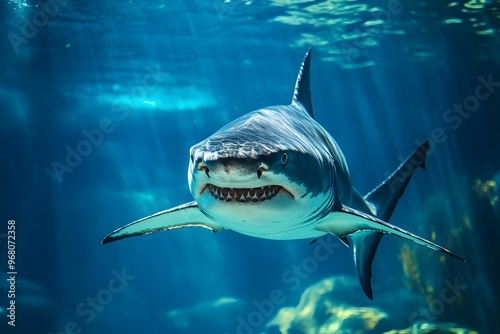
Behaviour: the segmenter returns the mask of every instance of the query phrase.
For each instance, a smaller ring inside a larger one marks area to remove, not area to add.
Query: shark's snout
[[[263,173],[269,169],[263,162],[248,161],[247,158],[243,161],[236,159],[220,159],[216,161],[199,161],[196,167],[197,170],[205,173],[208,178],[214,178],[220,181],[233,180],[237,178],[242,178],[250,181],[252,178],[260,179]]]
[[[294,198],[291,192],[287,189],[275,179],[273,172],[266,163],[257,159],[244,159],[225,158],[221,159],[204,161],[202,158],[194,166],[193,173],[198,184],[197,188],[199,197],[206,196],[222,202],[249,203],[257,203],[272,199],[279,194],[287,196],[292,199]]]
[[[209,178],[214,177],[221,180],[230,180],[236,178],[241,178],[250,179],[255,178],[259,179],[267,168],[264,163],[248,159],[219,159],[214,161],[199,161],[196,167],[200,171],[204,172]]]

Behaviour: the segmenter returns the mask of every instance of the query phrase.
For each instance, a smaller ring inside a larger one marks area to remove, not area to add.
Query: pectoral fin
[[[201,227],[209,229],[213,232],[224,230],[222,226],[205,216],[199,209],[197,203],[193,201],[152,215],[138,220],[120,228],[111,233],[103,239],[102,244],[109,243],[118,240],[140,235],[166,230],[188,227]]]
[[[390,224],[376,217],[364,213],[341,204],[339,209],[333,212],[328,216],[328,220],[317,225],[315,229],[324,232],[333,234],[340,238],[347,236],[359,231],[367,231],[365,230],[376,231],[391,234],[407,239],[430,248],[447,254],[464,261],[464,259],[458,256],[447,249],[436,244],[421,237],[411,233],[396,226]]]

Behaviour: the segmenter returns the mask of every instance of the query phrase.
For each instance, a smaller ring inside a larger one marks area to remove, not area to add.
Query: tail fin
[[[425,164],[426,154],[429,148],[429,141],[426,141],[416,150],[385,180],[368,194],[364,196],[365,200],[373,205],[374,215],[384,221],[388,221],[392,214],[398,201],[403,194],[413,174],[414,170],[420,167],[425,168]],[[353,247],[353,252],[355,264],[361,285],[368,298],[372,301],[373,297],[371,283],[372,274],[371,269],[376,250],[382,237],[383,233],[370,231],[363,231],[351,235],[351,243]]]
[[[364,197],[367,201],[374,205],[376,210],[376,216],[385,221],[389,220],[399,199],[401,198],[413,174],[414,170],[421,166],[425,170],[425,164],[426,154],[429,148],[429,141],[427,140],[419,146],[420,147],[411,154],[390,176],[374,189],[366,195]]]

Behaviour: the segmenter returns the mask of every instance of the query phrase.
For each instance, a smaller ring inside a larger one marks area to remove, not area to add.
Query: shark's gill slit
[[[229,202],[234,201],[243,203],[254,202],[260,202],[271,199],[277,195],[280,191],[285,189],[281,186],[277,185],[272,185],[255,188],[229,188],[219,187],[212,184],[207,184],[204,189],[208,189],[211,195],[216,199],[223,201]],[[284,190],[288,193],[290,192]]]

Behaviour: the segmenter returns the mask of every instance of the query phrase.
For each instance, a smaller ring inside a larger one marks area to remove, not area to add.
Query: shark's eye
[[[281,161],[282,165],[285,165],[286,164],[288,160],[288,156],[287,153],[283,153],[282,158],[281,156]]]

